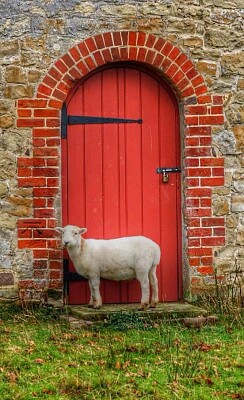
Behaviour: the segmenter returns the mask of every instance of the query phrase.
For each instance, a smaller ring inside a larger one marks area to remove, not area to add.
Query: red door
[[[67,115],[139,119],[143,120],[142,124],[134,123],[79,124],[67,126],[67,138],[62,141],[63,215],[63,223],[76,225],[88,228],[87,237],[108,239],[123,236],[144,235],[156,241],[161,247],[162,257],[158,272],[160,301],[177,301],[181,295],[180,252],[181,246],[180,223],[180,173],[169,173],[169,182],[162,183],[162,176],[156,173],[157,167],[178,167],[180,163],[180,147],[178,109],[176,101],[168,88],[147,72],[131,67],[115,67],[95,73],[75,88],[67,103]],[[104,303],[140,302],[140,288],[137,281],[123,282],[102,281],[101,292]],[[89,298],[88,282],[69,282],[69,304],[87,303]]]

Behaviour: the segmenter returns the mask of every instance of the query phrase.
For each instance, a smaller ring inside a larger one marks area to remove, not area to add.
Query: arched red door
[[[150,74],[134,67],[122,67],[118,66],[95,73],[75,88],[66,105],[68,115],[133,119],[142,119],[142,123],[105,123],[101,120],[90,124],[89,118],[85,124],[67,125],[67,137],[62,140],[63,223],[77,225],[88,228],[87,237],[98,238],[113,238],[123,236],[144,235],[154,240],[161,246],[162,257],[158,272],[160,301],[177,301],[181,295],[181,274],[180,193],[180,173],[169,173],[167,182],[162,183],[162,176],[156,173],[157,167],[180,167],[180,148],[178,106],[172,94],[167,87]],[[118,282],[102,281],[101,292],[104,303],[140,302],[140,288],[138,282]],[[89,298],[88,282],[69,282],[69,304],[87,303]]]

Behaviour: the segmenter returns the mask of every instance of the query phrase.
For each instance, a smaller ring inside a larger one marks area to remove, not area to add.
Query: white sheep
[[[97,309],[102,306],[102,300],[99,289],[100,283],[100,278],[117,281],[124,280],[129,280],[135,278],[140,282],[141,288],[141,302],[140,309],[144,309],[149,303],[150,290],[149,287],[149,280],[152,288],[152,295],[150,307],[154,308],[158,302],[158,281],[156,275],[156,268],[160,261],[160,247],[153,241],[143,236],[124,237],[110,240],[85,239],[81,236],[88,230],[85,228],[80,228],[76,226],[68,225],[63,228],[56,228],[57,231],[62,232],[62,245],[67,248],[69,255],[78,273],[88,279],[90,291],[90,299],[89,306]]]

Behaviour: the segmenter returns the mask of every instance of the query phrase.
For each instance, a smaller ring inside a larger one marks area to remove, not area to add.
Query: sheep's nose
[[[65,241],[64,244],[65,247],[67,247],[69,243],[69,241]]]

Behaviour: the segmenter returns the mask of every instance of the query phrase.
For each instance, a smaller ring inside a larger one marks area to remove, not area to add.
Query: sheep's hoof
[[[89,308],[93,308],[94,306],[94,304],[93,303],[89,303],[88,306]]]
[[[138,311],[142,311],[146,309],[148,305],[147,303],[143,303],[143,305],[142,303],[138,309]]]
[[[151,302],[150,304],[150,308],[156,308],[157,304],[157,302]]]
[[[100,309],[101,307],[101,305],[94,305],[93,308],[96,309]]]

